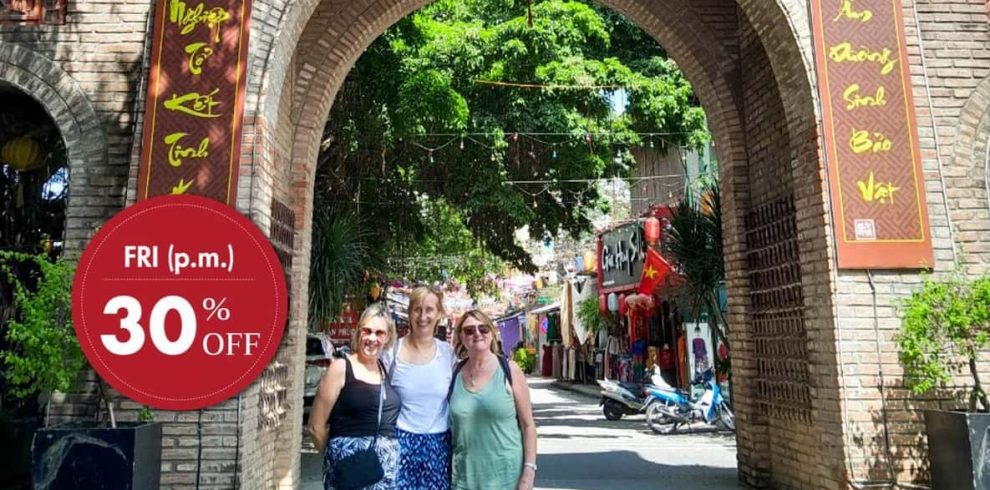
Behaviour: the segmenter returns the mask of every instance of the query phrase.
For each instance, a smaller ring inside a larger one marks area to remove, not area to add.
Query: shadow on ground
[[[536,483],[537,488],[550,489],[597,490],[626,488],[647,489],[715,490],[739,488],[735,468],[708,467],[701,464],[689,466],[676,466],[652,462],[644,459],[636,452],[621,450],[608,452],[538,455],[539,473]]]

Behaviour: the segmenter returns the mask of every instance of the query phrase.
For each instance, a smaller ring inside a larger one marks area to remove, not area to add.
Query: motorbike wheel
[[[663,412],[663,407],[660,402],[650,403],[646,410],[646,419],[648,427],[656,434],[669,434],[674,428],[673,420]]]
[[[719,408],[718,423],[725,429],[731,431],[735,431],[735,426],[734,415],[730,408],[723,402]]]
[[[612,400],[606,400],[603,406],[603,413],[606,419],[610,421],[616,421],[621,419],[624,413],[623,408],[616,402]]]

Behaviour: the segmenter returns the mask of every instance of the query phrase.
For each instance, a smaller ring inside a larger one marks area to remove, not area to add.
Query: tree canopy
[[[316,210],[353,206],[385,257],[463,257],[461,269],[438,262],[434,271],[478,279],[481,269],[502,260],[523,271],[535,270],[530,256],[514,239],[514,231],[527,224],[532,237],[549,237],[564,233],[576,235],[591,228],[588,211],[600,206],[595,181],[601,178],[628,175],[634,163],[627,148],[645,144],[660,149],[701,145],[709,141],[705,117],[688,82],[658,44],[621,15],[587,2],[552,0],[439,0],[397,23],[370,46],[344,82],[329,117],[317,171]],[[628,100],[623,110],[614,110],[616,93]]]

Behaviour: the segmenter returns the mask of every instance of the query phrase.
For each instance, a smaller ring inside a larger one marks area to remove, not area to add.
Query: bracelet
[[[524,465],[524,467],[528,467],[532,469],[535,473],[538,469],[536,463],[529,462],[525,462]]]

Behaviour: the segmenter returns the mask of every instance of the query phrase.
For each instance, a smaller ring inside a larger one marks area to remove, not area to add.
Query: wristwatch
[[[525,462],[524,465],[524,467],[528,467],[533,469],[534,472],[536,472],[538,468],[536,464],[537,463],[529,462]]]

